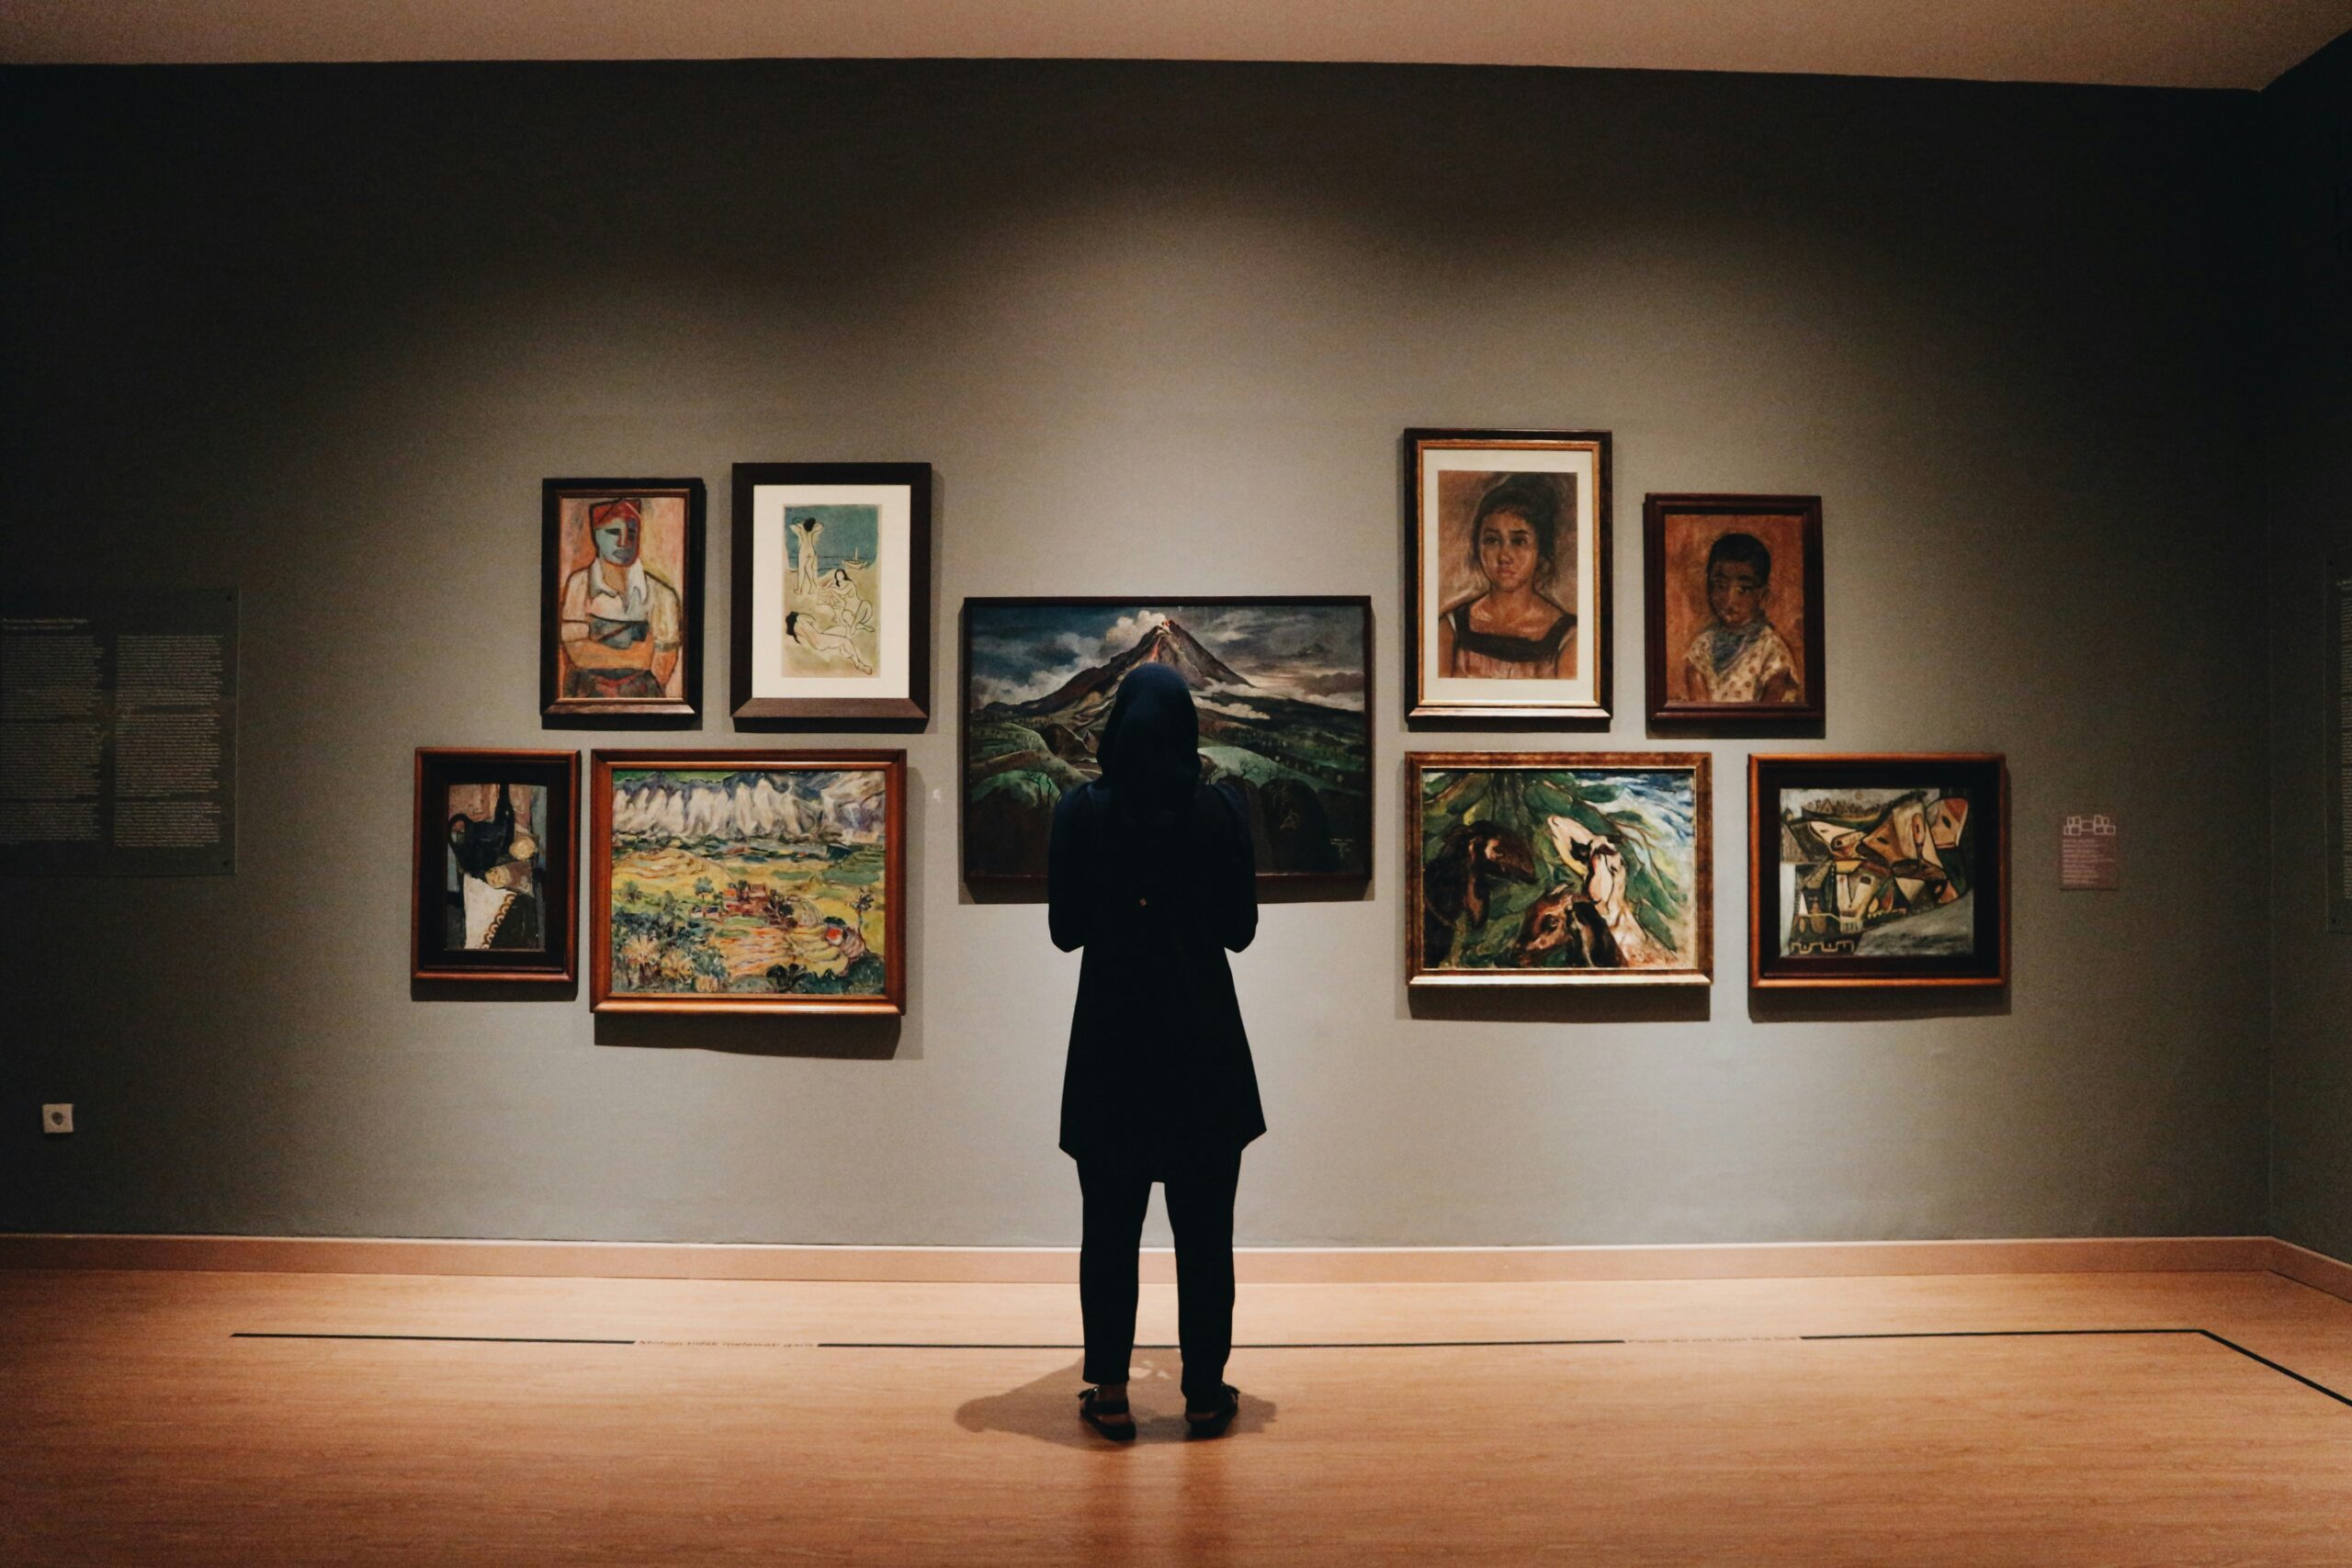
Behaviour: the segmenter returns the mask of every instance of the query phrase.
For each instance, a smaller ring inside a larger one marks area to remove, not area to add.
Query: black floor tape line
[[[599,1346],[633,1346],[639,1343],[634,1339],[369,1333],[300,1332],[265,1332],[241,1331],[231,1334],[232,1338],[447,1343],[548,1344]]]
[[[2190,1326],[2154,1327],[1860,1332],[1762,1337],[1777,1340],[1816,1343],[1894,1340],[2024,1337],[2190,1336],[2202,1337],[2351,1408],[2351,1397],[2207,1329]],[[1235,1345],[1238,1350],[1500,1348],[1623,1346],[1657,1343],[1752,1343],[1736,1336],[1663,1340],[1594,1338],[1315,1342],[1269,1342]],[[642,1343],[634,1339],[366,1333],[331,1333],[236,1331],[230,1337],[247,1339],[575,1345],[632,1347]],[[806,1348],[840,1350],[883,1349],[1002,1351],[1083,1350],[1081,1344],[1033,1342],[889,1341],[816,1341]],[[1138,1344],[1137,1350],[1173,1351],[1181,1348],[1171,1344]]]

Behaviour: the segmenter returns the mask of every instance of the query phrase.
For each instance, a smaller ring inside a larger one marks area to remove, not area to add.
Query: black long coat
[[[1062,1098],[1059,1146],[1075,1157],[1127,1158],[1157,1175],[1192,1156],[1231,1153],[1266,1131],[1257,1081],[1226,954],[1248,947],[1257,924],[1253,854],[1240,807],[1227,789],[1196,783],[1184,803],[1156,825],[1123,809],[1111,784],[1098,781],[1072,788],[1057,806],[1049,853],[1049,916],[1052,939],[1062,951],[1084,948]]]

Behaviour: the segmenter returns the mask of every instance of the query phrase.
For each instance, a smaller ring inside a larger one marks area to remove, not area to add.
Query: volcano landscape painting
[[[1101,730],[1125,674],[1148,661],[1175,669],[1192,690],[1200,718],[1204,778],[1236,786],[1248,807],[1261,875],[1355,880],[1370,876],[1370,601],[1363,597],[1184,600],[970,599],[965,608],[964,870],[971,882],[1043,880],[1053,809],[1065,790],[1097,777]]]

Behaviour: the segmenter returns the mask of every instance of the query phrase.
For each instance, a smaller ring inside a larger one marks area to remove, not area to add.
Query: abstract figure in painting
[[[537,786],[502,784],[454,785],[448,791],[446,945],[460,951],[540,950],[544,944],[538,881],[545,793]]]
[[[1781,952],[1789,955],[1966,955],[1974,949],[1975,923],[1973,904],[1975,851],[1970,800],[1964,792],[1933,789],[1851,788],[1784,791],[1780,839],[1784,918]]]
[[[786,535],[794,551],[795,585],[794,601],[802,604],[814,604],[820,570],[820,558],[818,547],[824,527],[821,516],[805,513],[791,521]]]
[[[1469,516],[1467,563],[1484,586],[1442,607],[1439,621],[1438,673],[1447,676],[1545,679],[1574,675],[1576,615],[1553,598],[1564,517],[1573,525],[1574,509],[1563,493],[1565,476],[1546,473],[1515,473],[1492,476]]]
[[[879,545],[879,507],[860,503],[788,504],[784,530],[789,560],[785,620],[784,671],[804,677],[876,674],[882,632],[870,589]]]
[[[873,674],[874,666],[863,657],[853,633],[820,619],[812,611],[786,611],[785,621],[785,630],[787,641],[820,660],[829,660],[836,657],[846,659],[862,673]]]
[[[1705,570],[1706,598],[1713,618],[1693,636],[1683,656],[1688,700],[1719,703],[1792,704],[1801,698],[1800,680],[1787,643],[1769,618],[1768,603],[1771,592],[1772,558],[1767,545],[1749,532],[1723,533],[1710,547]]]
[[[640,559],[645,518],[640,498],[616,497],[590,502],[585,523],[594,557],[563,581],[559,614],[564,697],[647,699],[666,696],[684,643],[682,602],[676,587]]]
[[[675,994],[882,995],[886,979],[878,919],[869,928],[866,914],[886,899],[888,777],[882,770],[668,769],[616,768],[612,773],[610,942],[611,990],[615,996]]]
[[[1697,967],[1700,869],[1697,788],[1691,770],[1606,765],[1568,768],[1432,766],[1421,770],[1420,967],[1424,972],[1475,970],[1678,970]]]

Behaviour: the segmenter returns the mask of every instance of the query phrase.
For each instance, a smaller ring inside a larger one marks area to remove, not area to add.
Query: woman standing
[[[1078,1163],[1084,1209],[1080,1290],[1086,1344],[1080,1417],[1107,1438],[1129,1440],[1136,1430],[1125,1395],[1136,1310],[1139,1236],[1152,1183],[1163,1183],[1176,1249],[1183,1391],[1189,1436],[1220,1436],[1237,1414],[1238,1393],[1222,1379],[1232,1344],[1233,1210],[1242,1148],[1265,1130],[1253,1066],[1225,952],[1247,948],[1257,923],[1252,843],[1237,797],[1201,780],[1196,709],[1182,677],[1166,665],[1144,663],[1123,681],[1099,745],[1102,777],[1067,792],[1056,809],[1049,852],[1050,935],[1063,952],[1085,948],[1066,1068],[1059,1144]]]

